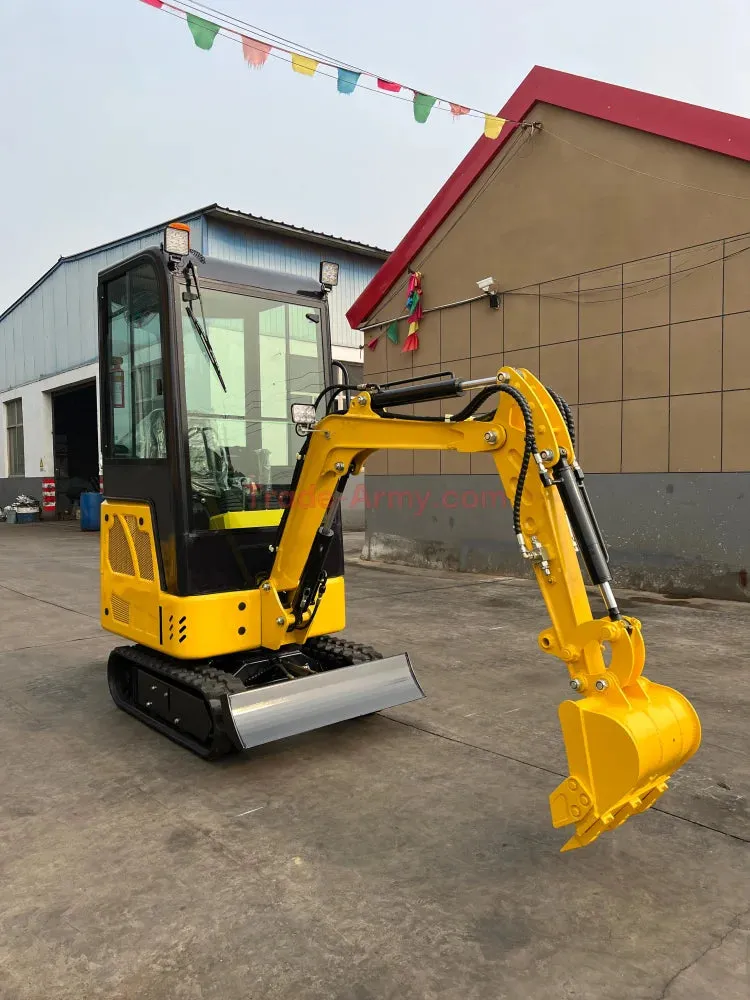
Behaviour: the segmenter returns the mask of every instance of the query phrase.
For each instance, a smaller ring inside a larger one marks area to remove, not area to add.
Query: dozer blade
[[[224,714],[228,732],[234,735],[233,741],[239,749],[246,749],[423,698],[424,694],[413,672],[408,655],[399,655],[339,668],[310,676],[285,681],[235,694],[225,695],[223,699]]]
[[[614,829],[635,814],[645,811],[666,791],[668,778],[697,751],[702,733],[698,716],[689,701],[676,690],[641,678],[622,690],[613,682],[607,690],[577,701],[567,701],[560,705],[559,715],[571,775],[549,796],[554,827],[576,824],[576,832],[561,850],[566,851],[589,844],[605,831]]]

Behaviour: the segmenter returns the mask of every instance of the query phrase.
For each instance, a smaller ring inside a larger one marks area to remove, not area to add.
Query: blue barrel
[[[83,492],[80,496],[80,525],[82,531],[100,531],[101,517],[101,505],[104,499],[103,494],[92,492]]]

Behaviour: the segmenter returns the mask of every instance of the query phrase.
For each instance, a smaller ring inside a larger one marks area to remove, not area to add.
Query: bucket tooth
[[[223,703],[225,722],[236,746],[243,750],[423,698],[424,694],[414,674],[407,653],[346,666],[305,677],[281,682],[225,696]]]

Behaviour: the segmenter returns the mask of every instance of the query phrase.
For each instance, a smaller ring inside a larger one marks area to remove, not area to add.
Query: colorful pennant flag
[[[424,123],[426,122],[433,107],[436,102],[436,98],[429,95],[423,94],[418,92],[414,92],[414,118],[419,123]]]
[[[484,136],[490,139],[497,139],[503,127],[506,123],[506,119],[491,115],[485,114],[485,119]]]
[[[250,38],[246,36],[242,36],[242,46],[243,56],[246,62],[251,66],[255,68],[259,68],[263,66],[267,60],[272,48],[269,44]]]
[[[351,94],[355,90],[361,74],[353,71],[338,67],[337,70],[338,77],[337,82],[337,89],[339,93],[346,94]]]
[[[408,334],[401,352],[406,353],[417,350],[419,346],[418,330],[423,313],[422,306],[422,293],[421,280],[422,276],[420,272],[413,272],[410,276],[408,287],[408,296],[406,306],[409,322]]]
[[[380,334],[370,340],[367,344],[367,348],[374,351],[380,338]]]
[[[388,340],[395,344],[399,344],[399,338],[398,321],[394,321],[387,327],[387,336]]]
[[[220,31],[241,41],[244,60],[251,66],[257,68],[264,66],[270,54],[275,50],[290,57],[293,70],[301,75],[313,76],[321,64],[331,70],[336,70],[337,89],[340,94],[352,94],[359,85],[362,75],[369,80],[375,79],[379,90],[395,95],[404,90],[413,94],[413,112],[415,121],[421,124],[426,123],[434,106],[448,106],[454,119],[471,114],[484,117],[484,136],[495,141],[507,123],[506,119],[492,115],[409,88],[404,88],[401,84],[379,77],[368,71],[357,71],[337,66],[325,57],[321,60],[241,34],[236,28],[223,24],[217,24],[186,10],[176,0],[140,0],[145,4],[154,8],[184,15],[196,46],[205,50],[211,49]],[[419,318],[411,324],[407,344],[415,336],[419,323]],[[388,336],[394,343],[398,343],[398,331],[394,341],[389,328]],[[531,122],[511,123],[529,127]],[[367,346],[375,345],[380,338],[376,337]],[[404,350],[415,350],[414,346],[408,347],[404,345]],[[418,298],[422,295],[420,284]]]
[[[189,13],[185,16],[196,46],[205,50],[210,50],[214,42],[215,38],[219,31],[219,25],[204,19],[194,14]]]
[[[291,61],[293,70],[298,73],[309,76],[313,76],[319,64],[319,61],[303,55],[292,53]]]

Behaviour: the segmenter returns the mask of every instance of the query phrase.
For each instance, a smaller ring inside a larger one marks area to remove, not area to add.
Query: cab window
[[[122,276],[105,285],[105,305],[108,323],[106,396],[109,428],[107,457],[111,459],[166,459],[166,444],[160,303],[159,289],[155,269],[150,263],[145,262]]]

